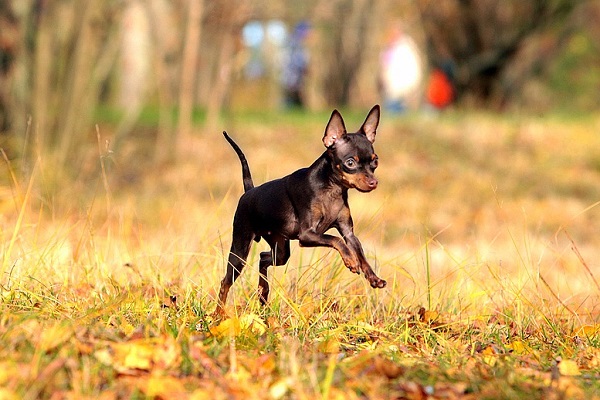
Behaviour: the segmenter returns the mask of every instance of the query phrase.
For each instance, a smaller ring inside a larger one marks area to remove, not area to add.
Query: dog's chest
[[[334,223],[338,221],[340,213],[345,207],[345,202],[340,198],[324,197],[326,198],[312,199],[310,210],[313,222],[317,224],[317,231],[324,232],[331,228]]]

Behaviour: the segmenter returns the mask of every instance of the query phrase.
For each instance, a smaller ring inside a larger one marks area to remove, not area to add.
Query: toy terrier
[[[290,257],[290,240],[298,240],[301,247],[316,247],[321,246],[333,248],[339,252],[346,267],[355,274],[362,272],[373,288],[384,288],[387,282],[376,275],[366,259],[361,245],[353,230],[353,223],[348,203],[348,190],[354,188],[361,192],[370,192],[378,187],[374,172],[378,165],[378,158],[373,147],[380,118],[380,107],[376,104],[370,111],[357,133],[347,133],[342,116],[337,110],[333,111],[328,123],[322,140],[327,150],[310,166],[296,171],[291,174],[255,187],[245,155],[224,130],[223,134],[241,161],[244,193],[239,200],[233,223],[233,238],[226,273],[221,283],[216,314],[222,314],[229,290],[244,268],[252,240],[259,242],[262,237],[270,245],[270,250],[260,253],[258,289],[261,305],[265,305],[269,296],[268,267],[284,265]],[[342,237],[325,233],[334,227]]]

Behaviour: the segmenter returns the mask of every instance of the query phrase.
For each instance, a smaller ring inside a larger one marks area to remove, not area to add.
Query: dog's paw
[[[217,323],[226,319],[227,315],[225,311],[222,306],[218,305],[216,309],[213,313],[209,315],[211,322],[215,322]]]
[[[357,264],[357,266],[347,266],[349,270],[353,273],[358,274],[360,274],[360,268]]]
[[[356,274],[360,274],[361,268],[361,264],[360,262],[357,258],[353,257],[351,258],[347,258],[343,260],[347,268],[352,272]]]
[[[370,280],[370,284],[372,288],[384,288],[387,284],[388,283],[384,280],[376,277]]]

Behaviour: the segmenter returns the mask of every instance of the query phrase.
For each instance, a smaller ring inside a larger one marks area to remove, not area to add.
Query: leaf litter
[[[31,319],[31,314],[5,313],[0,330],[3,340],[0,367],[0,398],[40,398],[63,399],[99,396],[103,398],[124,398],[140,396],[155,399],[238,399],[328,398],[457,399],[499,398],[599,398],[600,348],[595,347],[598,329],[586,325],[573,329],[571,338],[557,346],[534,332],[530,338],[516,335],[519,327],[507,328],[505,318],[488,318],[488,322],[476,324],[477,328],[448,314],[420,309],[415,312],[405,311],[398,315],[393,326],[376,317],[369,322],[355,319],[346,319],[336,310],[320,319],[330,323],[326,329],[311,327],[309,321],[303,326],[287,326],[281,317],[265,317],[250,311],[210,322],[206,331],[198,331],[192,314],[184,315],[180,308],[169,323],[166,317],[175,310],[159,308],[154,312],[136,315],[148,325],[131,331],[127,324],[119,325],[119,318],[60,321],[50,317]],[[169,326],[179,326],[178,331],[165,329]]]

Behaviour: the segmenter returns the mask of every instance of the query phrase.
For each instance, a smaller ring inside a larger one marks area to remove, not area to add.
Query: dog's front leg
[[[366,259],[360,242],[356,236],[351,232],[343,236],[349,248],[356,252],[357,256],[360,261],[360,268],[368,281],[373,288],[382,288],[386,286],[387,282],[377,276],[374,272],[372,268]]]
[[[360,269],[373,288],[382,288],[386,286],[387,282],[376,275],[366,258],[361,244],[359,240],[355,235],[353,229],[353,222],[351,217],[349,208],[346,207],[340,214],[336,227],[344,239],[349,249],[356,254],[359,261]]]
[[[320,234],[313,228],[301,231],[298,238],[300,246],[305,247],[328,247],[333,248],[339,252],[346,267],[355,273],[359,273],[361,269],[361,262],[355,251],[348,247],[344,240],[339,237],[326,234]]]

